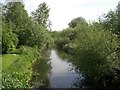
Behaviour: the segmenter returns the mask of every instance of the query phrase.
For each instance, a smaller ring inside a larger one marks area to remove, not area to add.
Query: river
[[[51,56],[50,54],[51,60],[51,65],[52,67],[51,72],[52,72],[50,76],[50,86],[53,88],[71,88],[75,81],[78,76],[80,76],[80,74],[79,74],[75,71],[73,66],[72,63],[68,62],[68,60],[67,59],[63,59],[58,56],[57,51],[53,50],[51,50]]]
[[[94,62],[87,62],[86,60],[82,59],[79,58],[74,55],[70,55],[66,53],[63,51],[55,49],[51,49],[53,50],[45,50],[48,51],[44,54],[43,52],[43,58],[38,59],[33,65],[33,76],[32,81],[31,79],[34,88],[87,88],[104,87],[119,86],[117,83],[116,85],[108,82],[109,81],[111,82],[112,77],[103,73],[101,77],[98,72],[102,69],[100,68],[96,68],[98,64],[94,64]],[[103,75],[104,74],[104,78]]]
[[[42,78],[44,82],[41,83],[44,85],[39,87],[50,88],[74,88],[74,84],[76,83],[76,79],[77,81],[79,76],[79,81],[83,79],[82,74],[79,72],[80,73],[76,72],[76,71],[74,67],[70,61],[68,59],[64,58],[64,54],[65,55],[62,51],[62,53],[58,52],[58,50],[54,49],[52,49],[49,54],[50,59],[47,64],[50,64],[51,69],[50,67],[49,70],[45,69],[47,71],[48,71],[50,72],[40,71],[41,66],[40,68],[41,65],[36,66],[38,65],[36,65],[34,66],[38,68],[39,69],[35,71],[39,71],[43,73],[44,77],[42,77]],[[44,67],[46,67],[45,64]],[[42,80],[37,80],[40,81]],[[38,64],[38,62],[36,63]],[[39,77],[38,79],[40,79]],[[40,84],[39,82],[38,84]]]

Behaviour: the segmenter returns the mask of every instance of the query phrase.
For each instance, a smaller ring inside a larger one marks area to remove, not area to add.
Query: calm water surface
[[[40,87],[45,88],[71,88],[75,87],[74,84],[75,84],[77,80],[78,81],[80,82],[83,78],[81,73],[79,71],[79,74],[76,72],[74,67],[70,61],[71,60],[66,59],[68,58],[68,55],[66,53],[58,51],[59,50],[52,49],[52,50],[45,55],[46,54],[42,54],[46,56],[46,58],[51,58],[49,59],[41,60],[41,59],[35,62],[33,65],[33,75],[32,81],[34,85],[34,88],[42,88]],[[36,75],[34,75],[35,73],[39,73]],[[78,78],[79,76],[79,80]]]
[[[51,73],[49,77],[50,81],[50,87],[53,88],[71,88],[75,81],[77,77],[81,77],[79,76],[81,75],[76,72],[75,71],[73,67],[72,63],[68,62],[68,60],[60,58],[58,55],[56,50],[51,50],[50,59],[51,57],[51,67],[52,65]],[[81,78],[82,80],[82,75]]]

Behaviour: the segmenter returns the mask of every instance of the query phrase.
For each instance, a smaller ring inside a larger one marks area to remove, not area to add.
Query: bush
[[[114,69],[115,68],[119,70],[120,70],[120,63],[117,50],[119,47],[119,45],[117,35],[113,34],[109,31],[105,31],[103,30],[99,31],[95,30],[91,30],[87,31],[81,31],[79,34],[79,36],[78,38],[67,45],[73,47],[76,51],[75,57],[77,57],[76,61],[75,61],[77,65],[77,68],[81,69],[86,76],[91,78],[92,81],[96,82],[100,81],[103,86],[107,86],[107,83],[111,83],[116,79],[114,78],[118,78]]]
[[[11,26],[6,24],[6,23],[3,22],[2,25],[3,25],[2,28],[3,26],[2,31],[2,53],[8,53],[13,50],[15,50],[18,42],[18,39],[16,34],[12,32],[12,27]]]

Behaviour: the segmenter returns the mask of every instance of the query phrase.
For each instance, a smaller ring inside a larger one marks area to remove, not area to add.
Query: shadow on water
[[[50,86],[53,88],[71,88],[74,82],[75,78],[79,77],[80,76],[79,73],[77,73],[74,69],[74,67],[71,62],[70,63],[67,57],[69,56],[63,52],[58,52],[58,50],[52,50],[51,53],[51,55],[50,55],[52,59],[51,58],[51,62],[52,70],[51,70],[52,72],[50,76]]]
[[[31,80],[33,88],[45,88],[50,87],[49,84],[50,86],[49,82],[50,84],[49,79],[49,77],[48,77],[50,73],[51,69],[50,63],[49,60],[50,62],[49,53],[51,52],[47,51],[49,52],[43,52],[35,62],[33,63],[32,68],[32,79]]]
[[[76,75],[77,76],[75,76],[70,88],[88,88],[84,85],[85,83],[85,78],[83,74],[82,73],[79,68],[76,68],[76,63],[73,62],[77,60],[76,59],[75,56],[73,59],[73,56],[59,49],[56,49],[57,55],[64,61],[65,60],[68,64],[69,62],[70,68],[71,66],[70,71],[74,71]],[[78,64],[79,64],[79,63],[78,62]]]

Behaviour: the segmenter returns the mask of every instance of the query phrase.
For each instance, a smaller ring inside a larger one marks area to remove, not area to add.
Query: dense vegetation
[[[26,88],[34,86],[34,84],[31,84],[30,81],[32,79],[33,75],[33,63],[37,61],[46,60],[43,58],[47,56],[43,55],[42,54],[45,48],[47,48],[51,46],[53,41],[49,33],[50,33],[50,26],[48,27],[49,24],[46,23],[49,21],[49,9],[46,3],[41,3],[36,11],[32,12],[32,16],[30,17],[24,7],[23,3],[19,2],[10,2],[5,5],[2,5],[3,10],[2,21],[2,48],[3,60],[2,65],[3,63],[2,78],[2,88]],[[44,17],[40,16],[41,14],[45,16]],[[9,61],[10,62],[6,63],[8,59]],[[12,58],[17,57],[14,59]],[[38,18],[41,17],[43,18]]]
[[[19,56],[19,57],[12,62],[8,67],[9,68],[3,68],[7,66],[4,66],[4,63],[8,61],[5,60],[4,62],[4,59],[6,59],[6,56],[5,58],[3,54],[3,67],[2,76],[3,76],[2,78],[2,82],[3,88],[19,88],[17,87],[21,88],[25,88],[29,87],[29,80],[31,79],[31,75],[32,65],[31,63],[34,61],[37,54],[36,55],[36,51],[35,49],[26,47],[27,48],[23,47],[24,50],[23,51]]]
[[[37,78],[41,79],[43,73],[49,72],[48,68],[50,68],[50,66],[46,64],[49,58],[43,51],[48,51],[44,48],[48,48],[54,45],[55,45],[60,49],[70,54],[71,54],[72,58],[71,61],[74,65],[77,70],[82,72],[88,81],[84,83],[89,86],[89,85],[93,87],[97,86],[104,87],[117,86],[118,88],[120,81],[120,9],[118,6],[116,10],[110,11],[105,15],[100,18],[99,17],[99,21],[87,22],[83,17],[79,17],[75,18],[69,23],[69,27],[60,32],[55,31],[51,32],[51,23],[49,19],[49,13],[50,9],[47,5],[46,3],[41,3],[36,10],[31,13],[31,18],[28,14],[24,7],[23,3],[19,2],[10,2],[5,5],[2,5],[3,9],[2,22],[2,41],[0,44],[2,44],[2,50],[3,58],[2,62],[3,66],[2,76],[2,84],[3,82],[2,88],[29,88],[34,86],[34,83],[37,85],[36,83],[38,79]],[[8,61],[6,61],[8,57],[10,58],[11,57],[15,59],[9,61],[9,63],[5,63]],[[36,71],[35,67],[40,67],[40,69]],[[30,83],[31,79],[33,79],[33,83]],[[43,60],[43,64],[39,65]]]
[[[85,82],[86,87],[88,87],[90,85],[92,87],[114,87],[119,86],[120,80],[120,37],[120,13],[120,9],[119,7],[114,11],[110,11],[105,15],[100,18],[98,22],[93,21],[95,22],[88,23],[84,18],[80,17],[74,19],[68,24],[69,26],[70,27],[60,32],[51,32],[54,34],[52,35],[55,39],[54,40],[58,47],[59,48],[72,55],[73,59],[71,60],[75,66],[78,70],[79,71],[81,71],[86,78],[87,82]],[[78,85],[77,87],[82,87]]]

